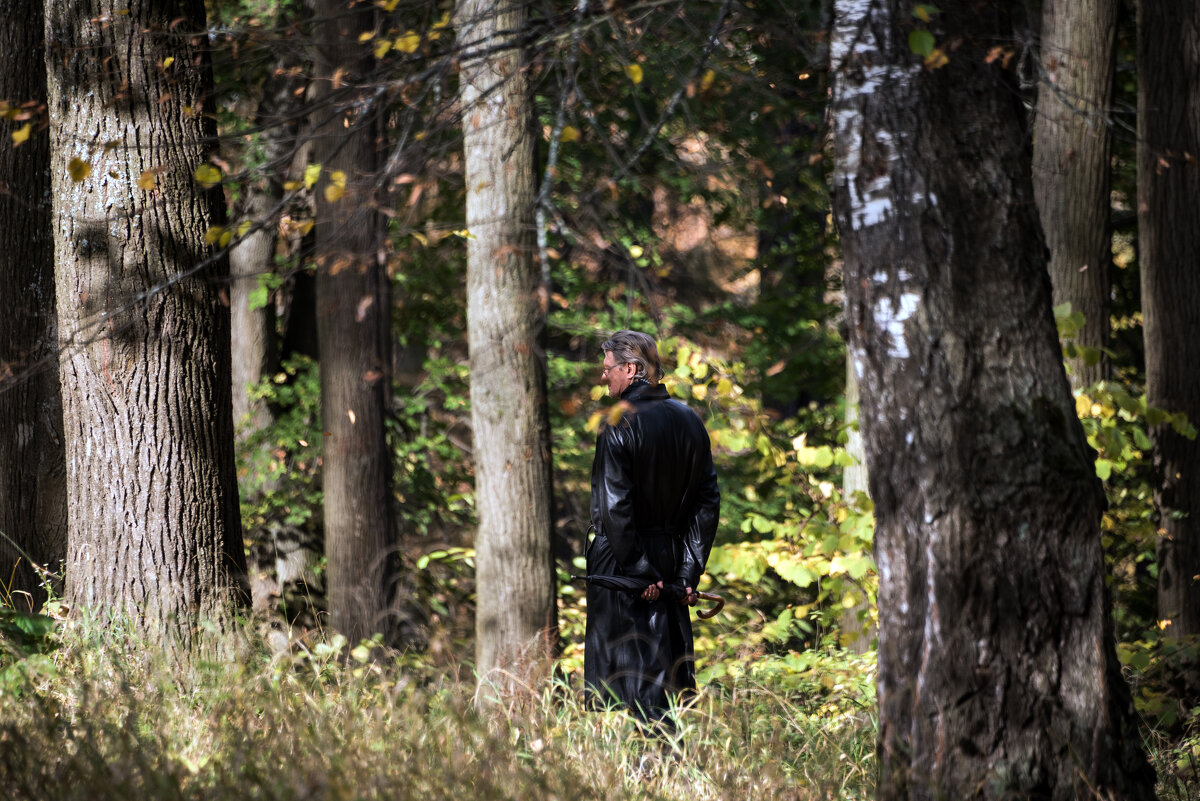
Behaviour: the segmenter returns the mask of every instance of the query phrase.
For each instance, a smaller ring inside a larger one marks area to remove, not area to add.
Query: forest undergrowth
[[[846,699],[835,705],[813,695],[754,682],[712,683],[674,713],[674,731],[649,730],[624,711],[591,708],[583,702],[577,675],[561,675],[499,701],[483,700],[470,671],[435,668],[424,658],[333,638],[297,642],[287,653],[270,653],[248,626],[235,634],[211,635],[205,653],[182,659],[146,642],[126,627],[22,615],[4,607],[5,651],[0,660],[0,784],[13,801],[29,799],[499,799],[872,799],[876,722],[870,698]],[[1200,787],[1200,764],[1184,750],[1147,728],[1147,746],[1159,772],[1159,800],[1196,799]]]
[[[298,644],[290,652],[271,656],[249,633],[220,637],[211,655],[178,662],[131,634],[109,627],[73,623],[41,632],[38,644],[20,657],[13,648],[4,658],[0,696],[0,783],[9,799],[441,799],[723,799],[746,798],[857,799],[873,796],[874,719],[869,712],[817,710],[812,700],[757,684],[710,687],[676,711],[677,727],[670,733],[643,730],[630,714],[586,707],[576,680],[560,676],[501,702],[477,703],[475,681],[451,671],[429,669],[410,655],[350,646],[341,637]]]

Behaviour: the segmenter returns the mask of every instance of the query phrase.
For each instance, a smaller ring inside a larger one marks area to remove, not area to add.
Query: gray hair
[[[664,377],[664,371],[658,353],[655,339],[647,334],[630,330],[623,330],[615,333],[601,345],[602,351],[611,352],[618,363],[633,363],[637,369],[634,379],[648,380],[652,383],[657,383]]]

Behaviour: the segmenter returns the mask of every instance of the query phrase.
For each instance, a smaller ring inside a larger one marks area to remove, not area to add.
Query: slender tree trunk
[[[880,713],[878,799],[1153,798],[1154,776],[1145,760],[1112,643],[1099,526],[1103,496],[1062,369],[1040,228],[1033,199],[1023,110],[1012,69],[987,56],[992,45],[1012,41],[1008,2],[943,4],[929,24],[918,20],[911,2],[839,1],[832,59],[837,79],[834,101],[836,156],[834,208],[844,247],[852,364],[861,380],[861,418],[875,509],[880,621],[877,692]],[[913,29],[929,30],[949,62],[925,66],[908,42]]]
[[[389,566],[396,544],[391,506],[391,463],[385,436],[385,419],[390,405],[390,294],[387,274],[382,259],[382,224],[373,189],[378,165],[379,112],[361,87],[372,66],[371,50],[359,41],[359,34],[373,30],[375,13],[368,5],[347,12],[343,0],[319,0],[316,6],[318,39],[316,120],[320,121],[312,156],[322,167],[316,211],[317,311],[323,427],[326,433],[323,462],[324,521],[329,607],[334,628],[353,641],[387,630]],[[345,196],[336,197],[339,183],[344,183]]]
[[[1085,325],[1075,338],[1075,345],[1093,352],[1091,360],[1082,354],[1068,359],[1069,377],[1075,388],[1085,387],[1107,377],[1108,360],[1101,350],[1107,345],[1109,330],[1111,239],[1110,228],[1110,131],[1107,117],[1112,90],[1113,58],[1118,0],[1085,0],[1081,3],[1064,0],[1044,0],[1042,22],[1041,65],[1044,72],[1034,124],[1034,158],[1033,169],[1035,196],[1049,252],[1054,305],[1070,302],[1073,311],[1084,314]]]
[[[233,358],[233,397],[235,422],[242,438],[264,428],[273,421],[267,403],[250,399],[247,389],[278,369],[279,347],[274,303],[254,309],[250,296],[260,287],[260,277],[275,273],[275,256],[278,239],[278,207],[284,197],[283,185],[297,152],[305,80],[295,68],[300,66],[300,51],[290,46],[291,39],[285,39],[271,71],[265,80],[255,119],[263,143],[264,161],[261,174],[245,187],[244,216],[254,222],[265,222],[265,226],[250,234],[230,252],[230,287]],[[290,6],[280,12],[278,24],[289,34],[299,35],[298,12]],[[311,4],[305,4],[306,15],[311,15]]]
[[[1143,0],[1139,7],[1138,202],[1142,303],[1148,404],[1171,412],[1184,412],[1193,426],[1200,424],[1200,204],[1200,15],[1198,5],[1160,0]],[[1200,476],[1200,440],[1186,438],[1168,424],[1152,428],[1159,534],[1158,546],[1159,618],[1170,622],[1166,631],[1176,636],[1200,634]]]
[[[532,98],[521,46],[511,40],[525,29],[528,8],[522,0],[460,0],[456,11],[459,47],[463,49],[460,91],[463,118],[468,230],[468,325],[476,503],[480,526],[476,537],[477,565],[476,659],[481,681],[508,684],[505,677],[528,675],[552,652],[556,627],[555,586],[552,558],[551,459],[542,337],[545,319],[538,268],[533,257],[535,178]]]
[[[61,398],[58,385],[54,289],[54,253],[50,221],[49,134],[42,124],[46,94],[42,0],[0,0],[0,97],[15,107],[31,102],[32,120],[17,120],[0,134],[0,297],[5,318],[0,327],[0,580],[15,607],[39,609],[46,595],[30,562],[58,571],[66,555],[66,515]],[[10,134],[29,125],[28,139],[19,144]]]
[[[226,618],[240,593],[244,569],[234,468],[229,352],[229,315],[217,295],[227,264],[211,258],[204,233],[224,215],[219,188],[202,191],[193,175],[211,154],[216,129],[205,99],[211,91],[204,8],[199,1],[94,0],[47,7],[46,38],[52,149],[53,218],[67,472],[69,530],[67,598],[96,612],[124,612],[141,618],[148,630],[173,633],[188,643],[196,620]]]

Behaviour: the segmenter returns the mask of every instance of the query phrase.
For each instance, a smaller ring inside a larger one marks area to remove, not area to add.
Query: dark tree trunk
[[[359,34],[373,30],[375,13],[368,5],[349,12],[342,0],[319,0],[316,7],[318,52],[316,64],[319,99],[314,114],[319,126],[312,159],[322,165],[316,212],[317,311],[323,427],[326,432],[323,461],[324,524],[329,606],[334,628],[353,641],[387,630],[389,566],[396,547],[391,501],[391,460],[384,434],[390,399],[390,291],[382,253],[382,220],[377,208],[374,185],[378,163],[379,109],[360,89],[372,66],[371,50],[358,41]],[[331,201],[339,181],[340,172],[346,194]]]
[[[1193,426],[1200,423],[1200,204],[1200,13],[1200,6],[1168,0],[1143,0],[1139,7],[1138,206],[1142,301],[1148,404],[1170,411],[1185,413]],[[1175,636],[1200,634],[1200,484],[1200,440],[1186,438],[1168,424],[1152,429],[1158,520],[1159,617],[1170,622],[1166,631]]]
[[[42,0],[0,0],[0,98],[17,107],[31,102],[32,120],[16,122],[0,134],[0,298],[5,312],[0,329],[0,579],[16,607],[38,609],[46,598],[40,581],[29,560],[58,572],[66,555],[66,515],[61,398],[58,385],[54,288],[54,251],[50,221],[49,134],[41,122],[46,96]],[[29,138],[18,145],[9,132],[21,129],[29,124]]]
[[[1068,359],[1070,380],[1077,389],[1108,377],[1108,359],[1101,350],[1107,345],[1109,330],[1111,240],[1110,227],[1110,155],[1109,102],[1111,98],[1118,0],[1086,0],[1082,2],[1044,0],[1040,57],[1043,71],[1034,125],[1034,189],[1050,259],[1049,266],[1055,306],[1069,301],[1073,312],[1083,313],[1086,322],[1074,339],[1076,345],[1095,352],[1094,362],[1080,355]]]
[[[476,538],[477,564],[476,661],[481,681],[513,686],[506,678],[526,676],[541,668],[553,645],[556,620],[552,542],[550,446],[544,354],[541,342],[545,318],[539,271],[533,256],[535,179],[532,99],[522,49],[510,40],[526,27],[527,6],[518,0],[460,0],[456,13],[459,47],[464,49],[460,79],[467,193],[468,257],[467,281],[470,379],[478,529]]]
[[[1153,798],[1154,774],[1145,761],[1111,638],[1099,525],[1103,497],[1064,374],[1051,308],[1051,292],[1031,183],[1027,133],[1014,74],[988,51],[1013,39],[1008,3],[944,4],[928,25],[917,20],[911,2],[844,1],[838,4],[832,62],[838,79],[834,102],[836,154],[834,209],[844,248],[851,357],[861,381],[861,418],[875,507],[880,623],[877,690],[880,713],[878,799]],[[929,29],[949,60],[943,67],[925,66],[908,43],[913,28]]]
[[[67,471],[69,538],[66,597],[75,605],[98,613],[123,612],[139,617],[150,632],[166,631],[189,642],[196,620],[225,618],[241,593],[244,569],[234,466],[229,353],[229,316],[217,293],[226,276],[224,260],[213,261],[204,234],[224,217],[220,189],[200,190],[193,172],[208,159],[216,131],[205,98],[211,95],[204,8],[198,0],[159,2],[97,0],[48,6],[46,24],[57,293]]]

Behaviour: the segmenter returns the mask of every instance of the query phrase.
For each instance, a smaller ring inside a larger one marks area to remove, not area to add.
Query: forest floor
[[[587,708],[574,678],[556,678],[502,702],[478,703],[476,687],[456,670],[432,669],[415,656],[351,648],[340,637],[273,656],[248,638],[223,638],[219,653],[181,663],[119,631],[76,630],[66,627],[52,647],[0,657],[0,783],[9,799],[222,799],[539,799],[848,799],[873,798],[875,719],[868,703],[839,710],[820,700],[755,684],[707,688],[674,715],[678,726],[669,735],[643,730],[628,713]],[[1168,779],[1158,796],[1166,801],[1196,798],[1200,783]]]

